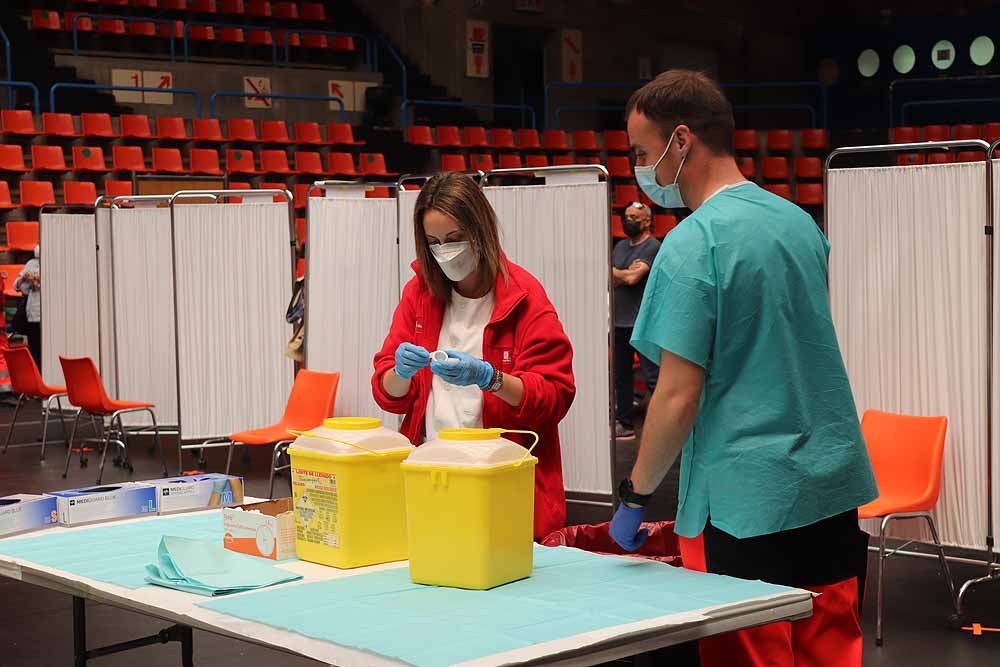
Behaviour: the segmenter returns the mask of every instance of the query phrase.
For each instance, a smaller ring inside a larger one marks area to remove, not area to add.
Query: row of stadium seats
[[[187,12],[194,14],[206,14],[238,17],[265,18],[283,20],[299,20],[323,23],[328,21],[323,2],[297,2],[286,0],[197,0],[78,0],[78,4],[93,4],[96,11],[106,11],[102,8],[113,8],[116,13],[126,12],[130,8],[146,10],[157,9],[162,11]],[[37,9],[33,11],[33,24],[36,12],[43,15],[49,10]]]
[[[439,125],[433,130],[428,126],[412,125],[407,127],[406,140],[410,145],[440,148],[491,148],[499,150],[529,150],[559,152],[608,152],[626,153],[630,150],[627,134],[620,130],[610,130],[603,132],[600,142],[597,132],[591,130],[568,133],[562,130],[546,130],[541,136],[536,129],[521,129],[516,131],[505,128],[495,128],[488,131],[482,126],[472,126],[461,128],[455,126]]]
[[[737,129],[734,134],[734,146],[737,153],[758,152],[763,148],[768,153],[790,153],[795,151],[796,145],[796,134],[798,139],[797,145],[801,152],[823,152],[827,150],[829,142],[827,132],[822,129],[803,129],[796,132],[788,129],[780,129],[763,131],[752,129]],[[764,140],[760,141],[762,133]]]
[[[961,124],[953,126],[943,125],[930,125],[922,127],[908,126],[894,127],[891,131],[891,143],[911,143],[925,141],[971,140],[983,139],[991,143],[1000,139],[1000,122],[991,122],[983,125],[971,124]]]

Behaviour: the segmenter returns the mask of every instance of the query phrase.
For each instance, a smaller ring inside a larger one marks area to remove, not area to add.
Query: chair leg
[[[954,610],[957,614],[958,600],[956,591],[948,562],[945,555],[944,550],[939,537],[933,517],[928,513],[923,516],[928,524],[938,554],[941,567],[941,571],[948,587]]]
[[[23,393],[19,395],[13,416],[7,432],[2,454],[6,454],[9,445],[11,441],[17,418],[25,397]]]
[[[160,433],[155,414],[152,410],[147,410],[152,420],[154,432],[154,442],[155,446],[159,451],[160,458],[164,477],[168,477],[169,475]]]
[[[40,461],[44,461],[47,442],[48,427],[51,414],[51,407],[53,399],[57,397],[54,395],[46,399],[43,408],[43,427],[41,447],[40,457]]]
[[[876,636],[875,640],[877,646],[882,646],[883,642],[884,591],[885,587],[884,576],[886,556],[886,529],[892,517],[887,516],[882,519],[879,531],[879,549],[877,575],[877,605]]]
[[[62,476],[65,480],[67,476],[70,463],[73,446],[81,412],[79,409],[75,416],[71,429],[67,451],[64,471]],[[81,448],[81,461],[83,457],[83,453]]]
[[[227,457],[225,469],[225,474],[230,474],[232,459],[236,443],[230,439],[229,445],[227,451]]]
[[[272,463],[269,475],[269,487],[268,498],[273,500],[273,490],[276,471],[279,466],[281,456],[284,451],[284,448],[281,443],[276,443],[274,447],[272,458]]]
[[[99,473],[96,484],[99,485],[102,483],[104,469],[106,460],[106,456],[113,432],[113,423],[108,425],[108,427],[105,431],[105,436],[102,445],[102,450],[99,468]]]
[[[60,422],[61,430],[67,449],[71,449],[67,438],[68,432],[67,432],[62,403],[61,404],[62,396],[60,395],[55,395],[54,398],[56,402],[57,410]],[[43,448],[43,460],[44,458],[44,446]]]
[[[119,437],[120,455],[120,462],[122,467],[132,473],[134,468],[130,460],[128,449],[128,432],[123,423],[121,414],[115,414],[111,420],[113,425],[117,420],[117,433]]]

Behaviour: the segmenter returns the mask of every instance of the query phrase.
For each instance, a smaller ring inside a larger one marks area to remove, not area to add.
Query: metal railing
[[[442,100],[422,100],[404,99],[400,107],[400,122],[403,127],[409,126],[409,106],[430,106],[464,108],[502,110],[519,110],[529,115],[531,128],[536,128],[536,113],[531,106],[524,104],[503,104],[473,103],[460,101]]]
[[[168,93],[194,96],[198,116],[202,117],[202,99],[200,93],[194,89],[178,88],[138,87],[100,84],[74,83],[63,82],[52,85],[49,91],[49,110],[54,112],[56,108],[55,101],[57,91],[61,89],[74,89],[93,90]]]
[[[2,40],[4,48],[5,66],[6,74],[5,81],[13,81],[12,56],[11,42],[4,29],[0,25],[0,40]],[[14,108],[14,97],[12,88],[8,88],[8,108]],[[37,108],[37,100],[36,103],[36,113],[38,113]]]
[[[234,29],[244,30],[244,42],[234,44],[248,45],[246,33],[250,31],[268,32],[271,36],[272,65],[278,65],[278,57],[276,33],[274,28],[256,25],[203,21],[190,21],[184,23],[183,36],[183,62],[189,62],[190,52],[190,29],[195,26],[215,28]],[[229,43],[216,38],[214,42]]]
[[[2,80],[0,83],[0,87],[7,87],[9,92],[14,88],[26,88],[32,91],[33,101],[33,113],[38,116],[41,112],[40,105],[40,93],[38,88],[34,83],[26,81],[20,81]],[[12,101],[10,106],[13,107]]]
[[[965,98],[947,99],[917,100],[909,101],[902,104],[900,108],[900,123],[905,126],[907,123],[907,113],[909,109],[918,107],[941,106],[948,106],[978,104],[995,104],[1000,102],[1000,97],[983,97],[981,98]],[[892,126],[889,127],[891,132]]]
[[[214,91],[209,99],[209,113],[210,117],[216,117],[216,98],[262,98],[284,100],[336,102],[339,106],[339,119],[342,123],[345,118],[345,106],[342,98],[334,96],[323,96],[288,94],[267,93],[238,91]]]
[[[170,58],[172,62],[175,61],[176,52],[175,47],[175,41],[171,21],[164,19],[119,15],[83,13],[73,17],[71,28],[72,32],[72,38],[73,52],[76,56],[80,55],[79,42],[79,23],[81,19],[102,20],[120,20],[128,24],[140,22],[167,25],[167,39],[169,40]]]

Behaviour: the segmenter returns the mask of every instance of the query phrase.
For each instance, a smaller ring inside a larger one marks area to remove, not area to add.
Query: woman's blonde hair
[[[414,214],[414,231],[417,257],[425,280],[434,296],[445,303],[450,303],[453,286],[432,255],[424,228],[424,216],[430,210],[436,210],[455,219],[479,258],[478,268],[481,284],[494,285],[499,275],[506,276],[495,211],[480,188],[470,176],[457,172],[443,172],[432,177],[424,185],[417,199]]]

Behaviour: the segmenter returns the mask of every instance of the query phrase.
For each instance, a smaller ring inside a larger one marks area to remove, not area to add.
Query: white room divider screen
[[[292,273],[290,252],[292,220],[288,205],[269,203],[222,204],[183,203],[184,198],[205,197],[205,192],[179,192],[171,199],[172,243],[174,259],[178,402],[178,415],[181,440],[205,439],[274,423],[281,417],[293,380],[293,362],[284,355],[291,329],[283,317],[291,295]]]
[[[306,282],[306,322],[305,327],[306,367],[315,370],[341,373],[335,411],[338,416],[382,416],[387,425],[399,424],[397,417],[381,411],[373,401],[370,381],[373,371],[373,359],[389,329],[393,312],[399,300],[396,203],[391,199],[367,199],[348,196],[329,198],[310,198],[308,202]]]
[[[920,415],[947,415],[949,422],[940,501],[934,514],[944,543],[982,549],[986,524],[986,321],[988,249],[983,232],[986,218],[986,176],[984,163],[923,166],[832,169],[828,171],[827,230],[832,247],[830,261],[830,291],[833,314],[859,413],[870,408]],[[893,536],[930,541],[924,521],[893,522]]]

